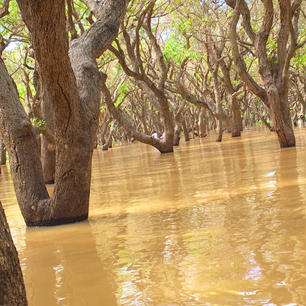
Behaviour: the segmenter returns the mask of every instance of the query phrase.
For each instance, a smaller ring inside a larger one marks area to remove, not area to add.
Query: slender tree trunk
[[[221,142],[222,140],[223,128],[222,119],[221,117],[223,112],[221,102],[220,89],[218,77],[218,70],[216,69],[214,69],[212,73],[213,84],[215,100],[216,100],[216,111],[218,116],[217,121],[217,135],[216,142]]]
[[[190,138],[188,129],[186,125],[188,124],[186,124],[186,120],[184,117],[182,121],[182,125],[184,136],[184,138],[186,142],[190,141]]]
[[[201,137],[202,138],[207,136],[207,124],[205,116],[205,111],[202,107],[200,111],[199,126],[199,137]]]
[[[0,201],[0,305],[6,306],[24,306],[28,305],[26,297],[25,287],[18,257],[17,251],[14,245],[10,232],[2,206]]]
[[[116,122],[114,120],[112,123],[108,137],[105,143],[103,144],[102,149],[103,151],[107,150],[112,147],[112,139],[114,131],[115,125]]]
[[[6,163],[6,149],[3,141],[0,138],[0,165],[5,165]]]
[[[181,128],[182,128],[180,123],[178,122],[176,122],[175,125],[174,133],[173,144],[175,146],[179,146],[180,140]]]
[[[241,113],[239,104],[236,98],[235,97],[231,97],[231,102],[232,120],[232,128],[231,126],[232,137],[237,137],[241,136],[242,121],[241,117]]]

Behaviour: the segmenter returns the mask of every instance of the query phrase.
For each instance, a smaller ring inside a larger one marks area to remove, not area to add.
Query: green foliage
[[[119,85],[117,90],[119,95],[119,96],[115,102],[115,106],[117,107],[119,105],[126,95],[131,89],[131,87],[134,85],[128,80]]]
[[[43,120],[37,119],[39,118],[33,118],[35,119],[31,119],[31,122],[33,126],[35,126],[41,130],[46,130],[45,123],[45,121]]]
[[[187,44],[185,39],[183,36],[174,34],[175,33],[171,33],[169,37],[164,44],[163,53],[167,61],[173,61],[180,64],[184,61],[185,58],[200,59],[204,58],[204,56],[191,48],[187,49]]]
[[[292,64],[297,68],[305,68],[306,66],[306,53],[304,52],[297,52],[296,56],[292,59]]]
[[[28,35],[26,31],[25,32],[25,27],[20,15],[19,9],[17,4],[16,1],[10,1],[9,10],[9,14],[4,16],[0,20],[0,41],[11,41],[15,42],[18,41],[22,41],[26,39],[28,39]],[[0,1],[0,7],[2,7],[2,1]]]

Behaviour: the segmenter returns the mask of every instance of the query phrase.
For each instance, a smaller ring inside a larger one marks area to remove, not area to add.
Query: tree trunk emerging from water
[[[9,76],[3,62],[0,60],[0,86],[1,90],[0,109],[0,127],[1,135],[9,152],[12,175],[18,202],[27,226],[64,224],[86,219],[88,215],[89,196],[91,175],[91,162],[94,142],[98,121],[101,93],[101,75],[97,66],[96,60],[106,49],[117,34],[121,17],[125,10],[126,0],[106,0],[103,4],[91,2],[91,10],[95,13],[96,21],[89,30],[69,44],[66,28],[65,7],[65,2],[61,0],[48,1],[24,0],[17,1],[23,18],[31,33],[35,55],[41,71],[42,86],[50,99],[52,106],[56,144],[55,186],[52,198],[49,198],[44,182],[37,144],[30,121],[19,101],[15,84]]]
[[[272,0],[263,1],[264,15],[259,28],[259,32],[254,30],[250,12],[246,0],[226,0],[227,4],[234,9],[230,26],[229,34],[236,69],[242,79],[250,90],[261,99],[266,106],[270,109],[273,124],[279,140],[280,147],[288,147],[295,146],[295,138],[291,121],[288,97],[289,68],[291,60],[295,53],[296,49],[302,46],[297,44],[298,30],[298,22],[302,0],[293,1],[278,0],[280,25],[277,37],[277,46],[274,54],[267,55],[267,45],[271,30],[273,26],[273,20],[276,13],[274,9],[274,4]],[[258,71],[262,79],[264,88],[259,85],[246,70],[246,65],[240,53],[238,45],[239,39],[236,28],[241,15],[242,17],[242,24],[247,35],[254,46],[256,56],[258,60]]]
[[[27,302],[26,295],[23,278],[21,270],[17,252],[12,239],[10,232],[2,206],[0,201],[0,305],[6,306],[24,306],[28,305]]]

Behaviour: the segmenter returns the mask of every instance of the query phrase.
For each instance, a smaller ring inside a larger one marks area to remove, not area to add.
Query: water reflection
[[[214,138],[193,140],[190,144],[176,149],[175,154],[162,155],[147,146],[137,145],[115,148],[108,152],[95,152],[92,185],[90,220],[80,224],[44,229],[24,229],[20,222],[14,198],[4,203],[7,209],[23,267],[30,306],[50,305],[103,305],[107,306],[124,305],[151,306],[198,305],[306,305],[306,222],[305,205],[306,201],[305,128],[297,131],[297,147],[279,151],[275,135],[268,133],[262,134],[252,131],[244,133],[243,139],[225,139],[224,143],[215,143]]]
[[[25,235],[26,247],[18,253],[20,256],[26,258],[26,263],[24,267],[24,272],[27,290],[27,294],[31,305],[59,305],[63,306],[70,305],[93,305],[116,305],[115,298],[113,292],[115,291],[107,277],[107,272],[108,267],[100,259],[97,254],[95,241],[91,232],[91,228],[86,221],[76,226],[63,226],[54,228],[42,229],[35,228],[27,230]]]

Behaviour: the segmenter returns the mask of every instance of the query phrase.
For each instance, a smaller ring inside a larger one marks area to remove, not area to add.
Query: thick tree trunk
[[[10,169],[15,189],[16,196],[23,216],[26,222],[36,220],[40,220],[42,215],[49,210],[49,197],[43,179],[42,169],[40,161],[40,153],[34,130],[31,123],[18,99],[18,95],[16,87],[13,81],[9,75],[2,60],[0,60],[0,87],[1,91],[0,106],[0,133],[3,140],[8,151],[9,157]]]
[[[25,287],[18,257],[17,251],[14,245],[10,232],[6,219],[2,206],[0,201],[0,305],[6,306],[24,306],[28,305],[26,297]]]
[[[58,0],[51,1],[19,0],[18,2],[23,18],[31,33],[36,59],[39,64],[42,82],[42,86],[49,96],[52,102],[56,144],[55,188],[51,200],[45,188],[40,160],[39,151],[31,123],[19,101],[16,87],[9,75],[2,61],[0,59],[0,88],[1,92],[0,107],[0,132],[9,153],[11,171],[18,202],[27,226],[51,225],[75,222],[86,219],[88,215],[89,196],[91,173],[91,163],[94,139],[97,126],[100,102],[101,78],[95,59],[104,52],[118,32],[121,16],[124,12],[126,4],[125,0],[108,1],[101,5],[96,4],[96,16],[97,20],[88,31],[78,39],[73,40],[70,49],[70,59],[68,53],[68,36],[66,31],[65,8],[65,2]]]
[[[277,134],[279,142],[281,148],[286,147],[290,147],[295,146],[295,138],[291,120],[290,115],[290,111],[287,94],[279,92],[276,88],[271,86],[267,91],[268,96],[268,100],[270,104],[272,121],[273,122],[273,126]]]

